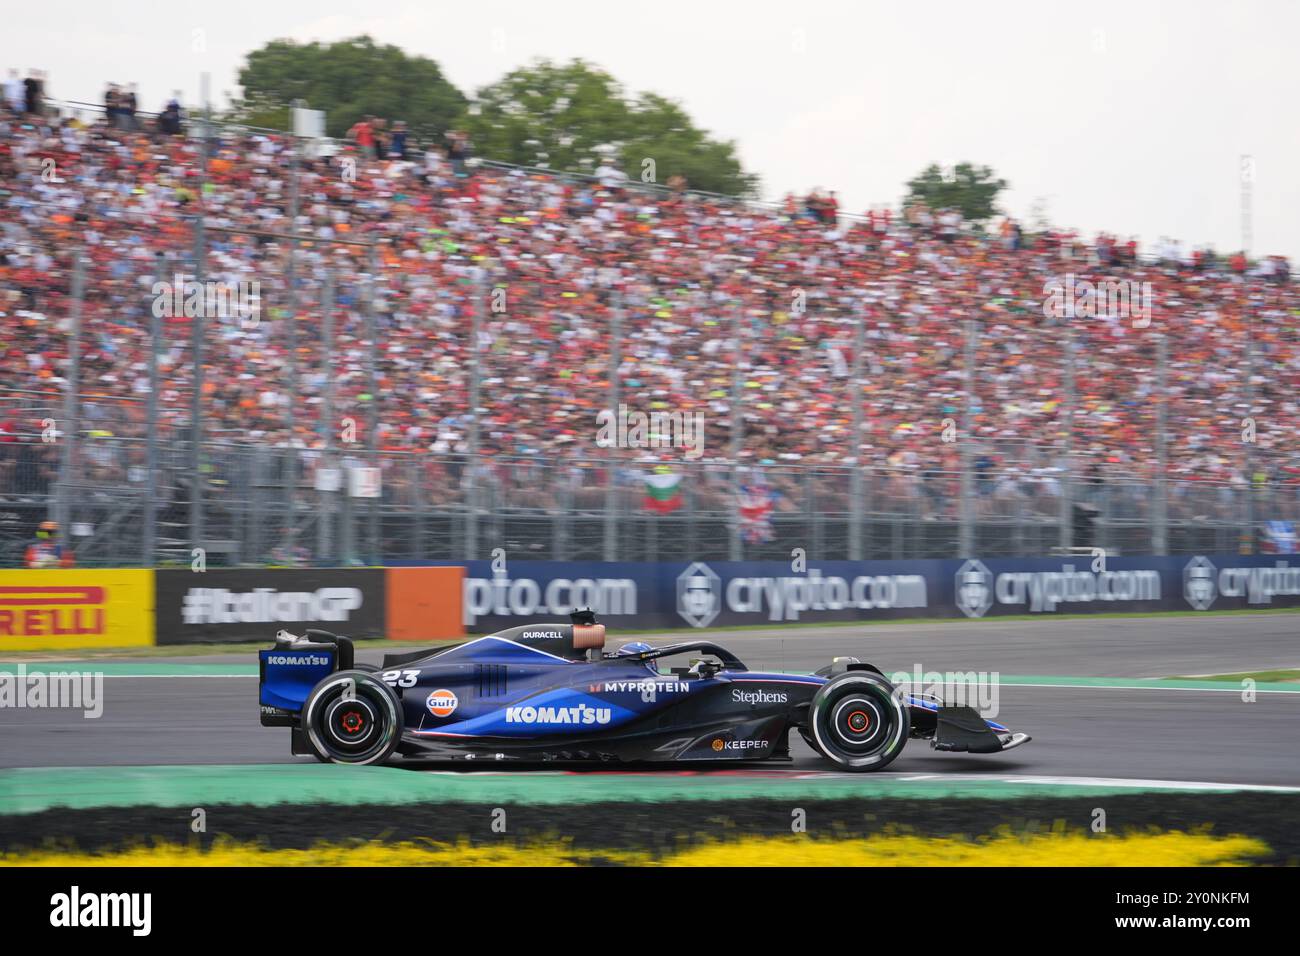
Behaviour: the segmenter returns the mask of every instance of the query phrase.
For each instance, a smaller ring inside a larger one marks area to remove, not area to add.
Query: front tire
[[[822,755],[846,769],[854,771],[876,771],[884,768],[901,753],[910,732],[909,710],[891,684],[879,674],[867,671],[850,671],[834,678],[819,689],[810,706],[808,728],[818,750]]]
[[[323,762],[358,764],[381,763],[393,754],[399,742],[402,725],[401,704],[394,691],[371,673],[355,669],[336,672],[318,683],[304,703],[301,720],[303,732],[316,757]]]

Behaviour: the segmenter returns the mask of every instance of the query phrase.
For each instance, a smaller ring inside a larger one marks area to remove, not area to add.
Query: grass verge
[[[1200,675],[1185,677],[1176,676],[1165,678],[1167,680],[1194,680],[1205,681],[1238,682],[1247,679],[1253,679],[1256,683],[1287,682],[1300,682],[1300,669],[1277,669],[1214,675]]]

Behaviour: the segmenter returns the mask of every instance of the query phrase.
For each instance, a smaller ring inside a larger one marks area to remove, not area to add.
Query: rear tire
[[[846,769],[857,772],[882,770],[902,752],[910,731],[910,712],[891,684],[881,675],[868,671],[851,671],[837,676],[819,689],[810,706],[808,728],[818,751],[825,757]]]
[[[395,692],[371,673],[355,669],[336,672],[317,684],[304,703],[301,721],[303,732],[316,757],[323,762],[358,764],[381,763],[391,756],[399,743],[403,721],[401,704]]]

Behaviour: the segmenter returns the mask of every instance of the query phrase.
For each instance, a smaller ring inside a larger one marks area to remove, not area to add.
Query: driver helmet
[[[641,641],[634,641],[622,645],[617,652],[617,656],[622,657],[629,657],[652,650],[654,645]],[[657,667],[655,659],[649,659],[644,661],[644,667],[653,673],[657,673]]]

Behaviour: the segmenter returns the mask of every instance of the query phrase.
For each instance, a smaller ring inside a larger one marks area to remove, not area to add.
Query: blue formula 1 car
[[[937,751],[997,753],[1030,740],[964,707],[944,706],[937,698],[897,691],[879,670],[854,658],[839,658],[812,676],[752,671],[732,653],[712,642],[694,641],[655,647],[643,642],[627,643],[613,653],[605,652],[605,630],[590,611],[574,611],[571,624],[524,625],[448,647],[386,657],[381,668],[356,664],[350,639],[314,629],[299,637],[280,631],[272,649],[259,651],[261,723],[292,728],[291,752],[337,763],[375,764],[393,756],[479,761],[647,763],[789,760],[788,733],[795,728],[814,750],[846,770],[882,770],[898,756],[909,737],[928,739]],[[660,659],[687,654],[699,656],[665,673],[658,668]]]

